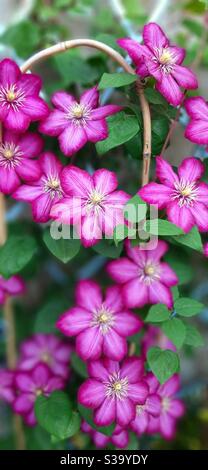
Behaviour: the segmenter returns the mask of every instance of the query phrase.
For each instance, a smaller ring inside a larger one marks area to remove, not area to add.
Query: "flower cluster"
[[[12,406],[14,413],[20,414],[28,426],[33,426],[37,423],[34,412],[34,403],[38,396],[43,395],[47,396],[55,390],[60,390],[64,389],[69,378],[70,374],[69,362],[70,360],[71,346],[52,334],[37,334],[25,341],[21,344],[20,355],[16,369],[12,370],[0,369],[0,397]]]

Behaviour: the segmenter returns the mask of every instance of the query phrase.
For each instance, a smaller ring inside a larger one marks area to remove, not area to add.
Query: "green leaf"
[[[101,141],[96,144],[97,153],[101,154],[105,153],[114,148],[126,142],[136,135],[139,130],[139,124],[136,116],[128,115],[124,112],[120,112],[107,118],[109,133],[107,139]]]
[[[146,215],[147,209],[147,205],[137,194],[131,198],[125,206],[124,209],[124,215],[127,220],[134,223],[137,223],[144,219]]]
[[[172,295],[173,293],[173,298],[174,302],[178,299],[180,295],[179,291],[178,286],[173,286],[172,288],[171,286]]]
[[[84,85],[90,84],[98,79],[99,75],[99,71],[97,71],[95,67],[90,66],[86,61],[78,56],[77,53],[73,53],[72,51],[67,51],[67,52],[54,56],[53,60],[56,68],[58,71],[62,79],[63,85],[67,87],[74,83]]]
[[[153,323],[162,322],[170,318],[170,312],[164,304],[156,304],[158,305],[153,305],[150,309],[145,320],[146,322]]]
[[[188,257],[183,253],[180,254],[176,253],[176,250],[172,250],[165,255],[165,260],[171,267],[175,272],[179,280],[179,285],[184,284],[185,284],[191,281],[193,277],[193,269],[191,265],[189,265],[189,269],[187,269],[187,264],[189,261]]]
[[[157,105],[162,105],[166,107],[168,106],[168,104],[164,97],[156,90],[152,88],[146,88],[144,91],[146,98],[149,102],[149,103]]]
[[[42,395],[37,398],[35,404],[35,413],[38,423],[48,432],[59,440],[63,440],[73,435],[77,430],[77,419],[73,414],[71,404],[68,398],[67,394],[61,391],[55,391],[48,397]],[[74,433],[74,427],[76,428]]]
[[[63,298],[54,298],[50,300],[44,305],[41,308],[37,313],[35,319],[34,329],[34,333],[43,333],[47,334],[52,333],[57,333],[56,323],[59,317],[69,306],[69,304],[66,298],[62,297]]]
[[[186,335],[186,327],[184,323],[179,319],[175,318],[172,318],[162,324],[161,327],[165,334],[173,343],[177,348],[181,348],[184,342]]]
[[[160,153],[169,129],[169,120],[164,116],[160,116],[161,115],[158,116],[152,120],[152,151],[153,155],[157,155]]]
[[[149,349],[147,353],[147,357],[149,365],[152,371],[156,376],[161,384],[165,382],[175,373],[179,371],[180,364],[178,354],[170,350],[162,350],[158,347],[154,347]]]
[[[112,436],[113,430],[114,432],[115,425],[114,423],[108,426],[103,427],[99,427],[95,425],[93,418],[92,410],[89,409],[79,404],[78,407],[78,409],[83,419],[94,429],[101,433],[106,435],[107,436]]]
[[[18,57],[26,58],[32,54],[36,50],[38,50],[39,43],[41,39],[41,32],[39,24],[36,22],[28,20],[25,20],[11,26],[1,37],[1,43],[3,43],[14,48],[17,53]],[[27,38],[27,40],[24,39]]]
[[[84,378],[86,378],[88,377],[87,368],[85,362],[84,363],[74,351],[71,355],[70,359],[70,363],[74,370],[77,374]]]
[[[5,244],[0,248],[0,273],[4,276],[2,277],[8,278],[22,270],[30,261],[36,252],[37,250],[37,244],[34,238],[28,235],[24,236],[20,236],[10,235]]]
[[[204,341],[200,333],[199,332],[193,325],[187,324],[186,329],[186,335],[184,343],[190,346],[195,347],[201,347],[204,345]]]
[[[120,244],[116,246],[112,241],[109,241],[104,239],[100,241],[100,242],[93,246],[93,250],[97,253],[105,257],[116,259],[119,257],[123,249],[123,245],[121,242]]]
[[[50,229],[46,229],[43,235],[43,240],[49,250],[53,255],[64,263],[68,262],[76,256],[80,250],[81,244],[79,239],[65,239],[61,238],[57,240],[53,238],[52,237],[50,233]]]
[[[136,81],[137,79],[138,78],[136,74],[124,73],[114,73],[110,74],[108,73],[104,73],[99,83],[98,88],[100,90],[108,88],[116,88],[129,85]]]
[[[194,299],[188,298],[180,298],[175,302],[174,307],[175,309],[177,314],[178,314],[185,317],[190,317],[200,313],[204,306],[203,304]]]
[[[65,431],[64,437],[59,437],[53,434],[51,435],[51,439],[52,443],[56,443],[60,441],[61,440],[68,439],[76,434],[77,434],[80,429],[81,424],[81,420],[80,416],[78,412],[73,411],[72,414],[72,416],[66,432]]]
[[[160,219],[154,219],[152,220],[148,220],[146,221],[145,230],[153,235],[167,236],[168,235],[175,235],[184,234],[183,230],[176,225],[166,220]]]
[[[136,229],[134,228],[129,227],[126,225],[119,225],[115,227],[114,232],[114,241],[116,245],[116,246],[122,241],[126,238],[136,238]]]
[[[202,243],[201,236],[196,226],[192,228],[192,229],[189,233],[182,235],[178,237],[173,237],[174,240],[178,243],[184,245],[197,251],[203,252],[203,247]]]

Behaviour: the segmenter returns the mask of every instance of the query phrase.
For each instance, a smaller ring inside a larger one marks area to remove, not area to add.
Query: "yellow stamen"
[[[144,273],[149,276],[150,276],[154,275],[155,271],[155,267],[152,265],[146,265],[144,269]]]
[[[11,102],[15,100],[16,98],[16,94],[13,90],[9,90],[6,95],[7,101]]]
[[[8,149],[4,151],[4,157],[8,159],[12,158],[14,155],[13,151],[10,149]]]
[[[160,57],[160,63],[163,65],[165,65],[169,63],[169,61],[170,63],[172,59],[172,55],[170,51],[164,49]]]
[[[81,104],[77,104],[73,106],[72,111],[73,116],[78,119],[82,118],[83,116],[84,111],[83,106],[79,105]]]

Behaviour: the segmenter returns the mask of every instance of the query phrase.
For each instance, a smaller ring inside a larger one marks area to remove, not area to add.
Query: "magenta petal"
[[[170,401],[170,405],[168,411],[168,412],[172,417],[177,418],[182,417],[184,415],[185,411],[185,407],[182,401],[177,399],[174,399]]]
[[[179,65],[182,63],[185,58],[186,52],[187,51],[183,48],[176,46],[169,46],[168,49],[169,50],[171,54],[174,59],[174,62]]]
[[[173,170],[171,165],[165,160],[161,157],[157,157],[156,160],[156,175],[157,177],[163,184],[172,188],[175,187],[173,183],[178,182],[178,177]]]
[[[95,143],[102,140],[106,139],[108,136],[108,127],[106,121],[103,119],[99,119],[101,120],[88,120],[86,125],[84,129],[88,140]]]
[[[105,448],[107,445],[110,439],[111,438],[99,432],[95,431],[93,434],[93,441],[97,449],[98,448]]]
[[[147,428],[149,419],[148,414],[145,410],[142,410],[131,423],[130,425],[132,430],[139,436],[145,432]]]
[[[0,191],[5,194],[10,194],[14,192],[18,187],[21,183],[19,178],[17,174],[16,173],[15,169],[10,169],[6,167],[1,167],[0,165]]]
[[[25,114],[31,118],[31,120],[40,120],[46,118],[49,113],[49,109],[47,105],[44,101],[44,100],[38,97],[34,97],[28,96],[30,97],[27,97],[22,108]]]
[[[29,412],[33,406],[33,395],[28,393],[23,393],[15,399],[13,406],[13,409],[15,413],[17,413],[24,414]],[[34,397],[35,399],[35,396]]]
[[[67,197],[69,198],[64,198],[63,197],[62,202],[58,203],[58,202],[54,205],[52,207],[50,214],[51,217],[67,225],[68,224],[79,224],[80,226],[82,215],[82,210],[83,206],[82,201],[80,198],[72,197],[71,198]],[[76,233],[77,233],[78,236],[78,230]]]
[[[37,388],[43,388],[47,383],[48,385],[49,380],[51,377],[51,373],[48,367],[44,364],[38,364],[32,372],[32,377],[34,381],[37,386]]]
[[[17,372],[17,373],[15,376],[15,384],[17,388],[21,391],[26,393],[33,392],[35,384],[33,378],[28,374],[30,373]]]
[[[16,295],[24,292],[25,288],[25,284],[23,280],[20,276],[12,276],[11,278],[5,281],[5,289],[8,293],[12,295]]]
[[[51,101],[55,107],[57,107],[60,111],[64,111],[64,113],[68,112],[70,108],[72,105],[76,104],[76,102],[75,98],[71,95],[63,91],[58,91],[53,94],[51,98]]]
[[[157,206],[160,210],[166,206],[170,200],[172,189],[168,186],[152,182],[142,187],[138,193],[139,195],[144,201]]]
[[[200,145],[207,144],[208,144],[208,120],[204,121],[200,120],[192,120],[187,126],[185,130],[185,137],[191,141]]]
[[[90,323],[92,320],[92,314],[83,308],[77,307],[73,307],[59,318],[56,325],[58,329],[60,329],[61,332],[67,336],[75,336],[80,333],[84,330],[89,327]]]
[[[104,195],[105,195],[112,192],[116,189],[118,185],[118,181],[116,176],[115,173],[105,169],[98,169],[93,175],[93,180],[96,191]]]
[[[137,65],[136,70],[137,75],[138,75],[142,78],[144,78],[148,76],[149,75],[149,71],[146,64],[142,62],[142,63]]]
[[[198,82],[196,77],[194,73],[186,67],[175,64],[172,71],[171,70],[171,74],[180,86],[186,89],[196,89],[198,86]]]
[[[185,101],[184,105],[188,114],[194,119],[196,120],[207,121],[207,125],[208,123],[208,107],[207,103],[203,97],[198,96],[196,97],[189,98]]]
[[[130,399],[126,398],[124,398],[124,399],[116,401],[116,421],[120,426],[125,427],[135,418],[136,411],[136,407]]]
[[[190,231],[194,224],[194,220],[191,209],[192,208],[184,206],[180,207],[177,202],[173,201],[168,205],[167,210],[168,220],[173,223],[180,227],[186,233]]]
[[[128,54],[135,63],[136,64],[137,64],[143,60],[143,57],[147,57],[151,56],[151,51],[146,46],[142,45],[137,41],[129,38],[125,38],[117,40],[118,45],[122,48],[127,51]]]
[[[11,107],[7,115],[4,120],[4,123],[5,127],[13,131],[23,133],[26,131],[29,126],[30,122],[30,120],[29,116],[26,116],[23,111],[17,110],[19,111],[14,111]]]
[[[162,415],[160,417],[160,430],[162,434],[165,439],[170,440],[172,440],[174,438],[176,430],[176,423],[174,419],[167,413],[162,413]]]
[[[147,257],[146,255],[146,251],[139,247],[138,246],[134,247],[131,244],[131,240],[126,238],[125,245],[126,252],[128,256],[137,266],[137,274],[138,272],[138,266],[142,268],[146,262]]]
[[[174,374],[171,378],[167,380],[164,384],[160,386],[159,390],[159,394],[163,397],[170,397],[176,393],[179,390],[180,384],[179,376],[176,374]]]
[[[31,426],[32,427],[36,425],[37,423],[34,411],[33,409],[31,412],[25,415],[24,416],[24,422],[25,422],[27,426]]]
[[[154,23],[148,23],[148,24],[144,26],[143,33],[144,44],[154,51],[159,48],[160,49],[165,47],[169,45],[169,42],[163,31],[158,24]]]
[[[154,248],[148,251],[147,258],[148,262],[150,260],[156,262],[158,262],[165,254],[168,250],[169,247],[167,243],[163,240],[158,240],[156,248]]]
[[[102,336],[99,331],[99,327],[95,326],[96,327],[90,327],[86,329],[77,336],[76,343],[76,350],[78,354],[84,361],[89,360],[94,360],[98,359],[101,355],[102,349],[102,344],[103,340]]]
[[[62,168],[62,164],[61,163],[55,155],[51,152],[44,152],[41,156],[39,160],[39,162],[43,172],[48,176],[53,177],[58,177],[59,174]]]
[[[92,192],[94,188],[91,175],[89,175],[87,171],[81,169],[75,166],[69,166],[65,168],[64,169],[61,176],[61,180],[62,186],[67,195],[68,194],[72,196],[76,196],[82,198],[87,199],[88,194]]]
[[[50,212],[53,201],[50,196],[50,194],[43,194],[40,196],[32,202],[32,209],[33,217],[36,222],[44,223],[48,221],[50,218]]]
[[[99,94],[98,89],[97,91],[97,86],[95,86],[88,90],[83,93],[80,98],[80,104],[87,106],[91,108],[95,108],[98,106]]]
[[[195,221],[195,223],[198,227],[199,231],[206,232],[208,231],[208,209],[203,203],[199,202],[195,202],[190,208],[190,211]]]
[[[113,326],[114,330],[120,335],[125,337],[128,336],[135,334],[142,328],[143,324],[142,320],[136,315],[130,312],[125,312],[121,313],[117,313],[114,315],[115,319],[115,322]]]
[[[100,225],[99,219],[96,213],[96,212],[93,211],[87,215],[83,218],[81,230],[82,230],[81,235],[83,245],[86,247],[92,246],[100,240],[102,239],[102,229]]]
[[[37,75],[28,73],[24,73],[26,74],[22,74],[18,81],[18,87],[19,87],[23,90],[25,95],[27,96],[31,96],[38,95],[40,91],[42,86],[42,82],[41,78]]]
[[[112,327],[103,337],[103,354],[107,357],[113,360],[117,360],[119,361],[123,359],[127,353],[127,344],[126,339],[125,339],[118,334],[117,333]]]
[[[6,58],[0,62],[0,83],[5,87],[9,86],[16,83],[18,80],[21,74],[20,70],[17,64],[12,60],[8,58]]]
[[[88,364],[88,369],[89,375],[96,379],[97,379],[104,382],[105,380],[105,383],[108,379],[110,371],[105,367],[105,366],[104,362],[102,360],[96,361],[90,361]]]
[[[40,123],[39,127],[39,131],[47,135],[53,136],[57,136],[64,131],[64,130],[68,124],[68,122],[65,115],[62,111],[56,110],[52,111],[51,111],[49,115]]]
[[[17,167],[17,173],[21,179],[22,179],[27,182],[29,182],[34,181],[39,179],[41,175],[41,171],[39,162],[25,158],[23,158],[21,162],[20,166]]]
[[[129,384],[128,389],[128,395],[131,400],[137,404],[141,404],[142,405],[145,403],[148,393],[149,390],[147,384],[144,382],[138,382],[140,383]]]
[[[115,399],[113,398],[105,398],[103,402],[95,412],[94,415],[94,421],[97,426],[107,426],[111,424],[115,419],[116,413],[116,406]]]
[[[121,377],[125,378],[126,377],[127,377],[130,383],[136,383],[141,380],[142,375],[143,377],[144,371],[144,364],[142,360],[143,359],[133,358],[128,358],[124,360],[124,361],[121,368]]]
[[[80,387],[78,391],[78,402],[82,404],[84,406],[91,408],[96,408],[101,405],[103,401],[105,396],[105,392],[104,385],[100,382],[96,380],[92,379],[87,379]]]
[[[200,182],[197,187],[197,198],[199,202],[203,202],[206,206],[208,203],[208,184],[203,182]]]
[[[18,144],[22,153],[28,158],[36,157],[41,153],[43,146],[43,141],[41,137],[37,134],[31,133],[32,132],[28,132],[22,136],[19,141]]]
[[[178,106],[181,102],[183,98],[183,94],[180,89],[179,86],[172,76],[173,75],[165,75],[163,72],[161,75],[161,81],[157,82],[156,87],[157,90],[165,97],[169,104],[171,104],[174,106]]]
[[[168,286],[173,286],[177,284],[178,283],[178,279],[177,276],[170,266],[167,263],[163,262],[161,263],[160,264],[160,278],[163,283]]]
[[[106,289],[105,300],[104,304],[105,306],[106,307],[114,312],[118,312],[122,311],[123,305],[122,299],[120,293],[120,288],[121,287],[113,285],[115,286],[111,286]]]
[[[114,281],[115,281],[122,284],[127,282],[138,277],[138,266],[127,258],[121,258],[114,261],[109,262],[107,266],[107,271]]]
[[[123,109],[121,106],[115,105],[104,105],[106,106],[101,106],[97,108],[92,110],[91,113],[90,119],[94,120],[98,120],[103,119],[120,111]]]
[[[28,185],[23,185],[19,187],[12,196],[15,199],[27,202],[32,202],[42,194],[42,191],[41,186],[37,185],[32,186]]]
[[[170,289],[160,282],[157,281],[153,281],[149,286],[149,295],[150,303],[154,304],[161,303],[165,304],[168,308],[172,308],[173,304],[173,300],[172,295]]]
[[[161,402],[160,397],[156,394],[150,394],[147,398],[145,405],[145,407],[148,413],[149,413],[153,416],[157,416],[160,414],[161,410]]]
[[[134,278],[136,279],[131,280],[124,285],[122,289],[122,292],[124,303],[127,307],[132,308],[141,307],[148,303],[149,299],[148,292],[148,287],[143,283],[139,281],[139,278]]]
[[[76,287],[76,300],[78,304],[78,305],[91,312],[93,312],[97,309],[101,307],[102,301],[102,292],[100,287],[99,284],[93,281],[89,280],[83,280],[78,283]]]
[[[59,139],[60,147],[63,153],[67,156],[71,156],[75,153],[79,151],[86,143],[87,141],[87,137],[86,133],[84,129],[85,128],[80,125],[74,125],[71,123],[69,123],[63,132],[59,135]]]
[[[178,175],[179,173],[180,178],[182,178],[186,181],[190,182],[194,182],[202,177],[205,171],[205,167],[203,163],[198,159],[193,157],[188,157],[190,158],[185,158],[181,164],[178,170]]]
[[[6,295],[4,291],[0,288],[0,305],[3,305],[6,299]]]
[[[122,449],[126,447],[127,447],[129,441],[128,432],[127,430],[123,429],[121,429],[121,431],[117,433],[114,432],[111,439],[112,444],[117,447]]]

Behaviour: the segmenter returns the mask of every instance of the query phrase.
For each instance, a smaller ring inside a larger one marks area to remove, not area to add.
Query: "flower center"
[[[24,101],[25,97],[23,90],[17,88],[16,84],[15,84],[5,87],[0,87],[0,104],[7,107],[8,109],[11,108],[15,111],[16,111],[20,108]]]
[[[144,267],[139,269],[139,272],[140,280],[146,284],[150,284],[151,282],[156,281],[160,279],[160,269],[159,264],[154,264],[151,262],[147,262],[144,266]]]
[[[44,180],[44,191],[50,194],[51,199],[52,198],[56,197],[61,198],[63,194],[59,178],[51,176],[46,180]]]
[[[9,168],[13,168],[21,162],[21,156],[24,154],[20,151],[19,146],[17,146],[13,143],[12,143],[7,142],[0,145],[0,166],[3,166]]]
[[[104,199],[104,195],[95,190],[94,189],[90,195],[89,193],[88,199],[86,204],[87,206],[87,211],[89,211],[92,209],[94,209],[97,213],[102,207],[102,203]]]
[[[197,198],[198,190],[198,189],[195,182],[191,182],[187,181],[182,178],[179,182],[175,182],[174,184],[175,188],[172,193],[171,198],[172,200],[176,200],[178,203],[179,207],[188,206],[193,206],[193,205]]]
[[[114,322],[114,318],[113,314],[108,308],[103,305],[102,304],[101,308],[94,312],[94,314],[92,322],[92,326],[99,326],[100,332],[100,333],[104,335],[104,334],[108,333],[109,329],[110,329]]]
[[[85,126],[87,121],[88,120],[89,120],[91,113],[91,109],[88,105],[84,105],[77,103],[76,103],[71,106],[70,107],[67,113],[66,117],[71,120],[72,120],[75,125],[81,126]]]
[[[50,354],[46,351],[44,351],[41,355],[41,360],[46,363],[49,364],[51,364],[51,358]]]
[[[162,399],[162,407],[163,411],[167,412],[169,410],[170,406],[170,399],[167,397],[166,397]]]
[[[175,63],[175,59],[172,53],[168,47],[164,47],[166,48],[155,48],[155,54],[153,58],[153,61],[157,63],[158,63],[160,70],[165,73],[168,74],[171,72]]]
[[[173,58],[171,53],[168,49],[164,48],[166,49],[163,49],[162,54],[161,54],[159,59],[161,64],[163,65],[167,65],[167,64],[171,63]]]
[[[127,397],[128,393],[128,379],[127,377],[123,378],[120,378],[120,373],[114,373],[109,376],[108,382],[105,383],[106,392],[106,396],[110,398],[110,397],[114,397],[119,399],[120,400],[121,400]]]
[[[43,393],[42,389],[39,388],[35,390],[35,394],[37,397],[43,394]]]

